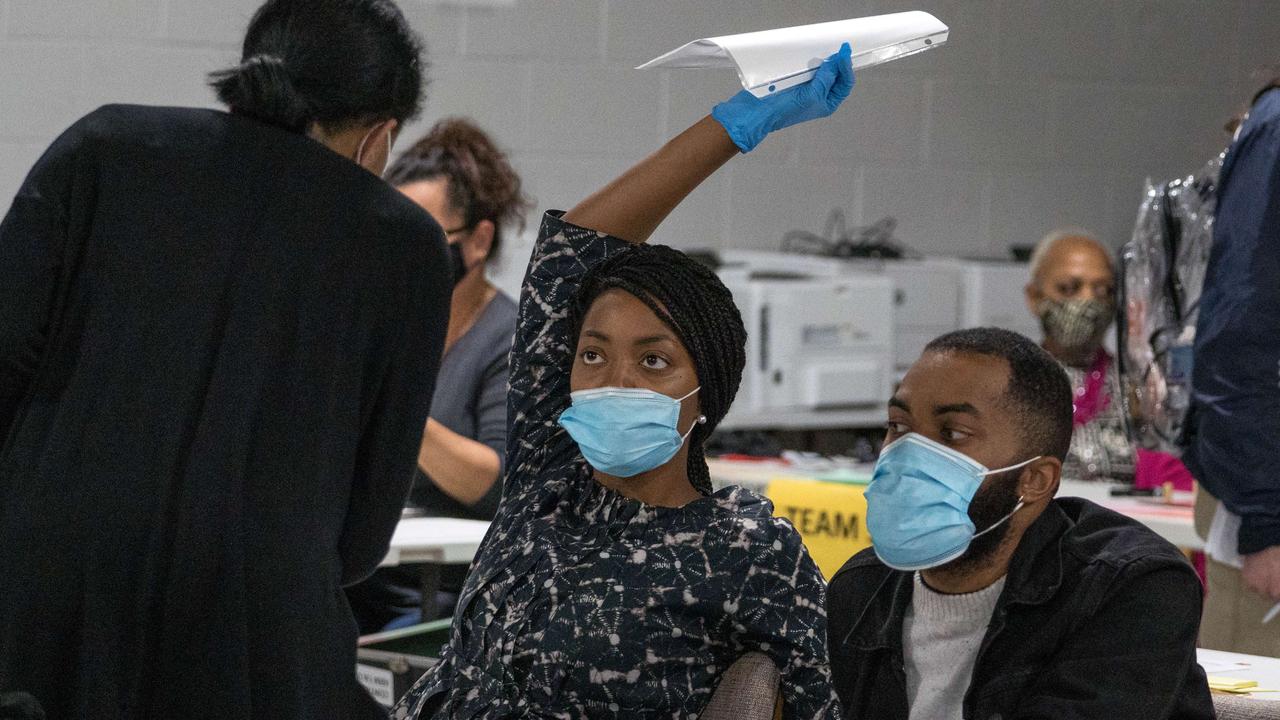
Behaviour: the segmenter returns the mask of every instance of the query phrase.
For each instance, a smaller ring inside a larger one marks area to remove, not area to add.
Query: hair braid
[[[575,304],[575,333],[580,331],[583,318],[594,300],[608,289],[620,289],[642,301],[666,324],[672,328],[694,361],[696,375],[701,386],[699,401],[706,423],[695,426],[689,437],[688,473],[691,484],[705,495],[712,491],[703,448],[706,440],[728,411],[739,387],[745,362],[746,329],[730,292],[710,269],[675,249],[661,245],[636,245],[593,268],[584,279]]]

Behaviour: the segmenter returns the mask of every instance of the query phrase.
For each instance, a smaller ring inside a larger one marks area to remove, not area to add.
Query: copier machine
[[[730,249],[717,252],[719,274],[741,310],[748,334],[747,363],[740,392],[721,428],[786,428],[875,427],[885,422],[885,406],[895,384],[934,337],[963,327],[998,326],[1038,338],[1038,326],[1022,299],[1029,272],[1025,264],[945,258],[877,260],[832,258],[792,253]]]
[[[727,429],[762,428],[803,428],[873,426],[883,422],[884,408],[894,382],[894,289],[892,279],[871,273],[843,271],[820,259],[785,255],[786,263],[756,262],[722,252],[719,273],[741,310],[748,335],[743,382],[731,410],[720,426]]]

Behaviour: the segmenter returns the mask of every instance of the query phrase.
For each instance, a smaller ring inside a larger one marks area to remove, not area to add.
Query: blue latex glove
[[[810,81],[764,98],[758,98],[744,90],[714,107],[711,114],[727,131],[731,139],[743,153],[750,152],[770,133],[802,122],[830,116],[850,94],[855,80],[851,60],[851,49],[849,43],[843,43],[838,52],[825,59]]]

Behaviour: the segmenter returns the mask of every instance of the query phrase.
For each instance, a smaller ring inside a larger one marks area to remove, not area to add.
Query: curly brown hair
[[[492,222],[495,227],[493,242],[489,254],[491,260],[498,255],[503,228],[515,226],[518,232],[524,229],[526,214],[533,206],[533,201],[523,192],[521,179],[492,138],[469,119],[453,117],[440,120],[420,139],[410,147],[388,168],[385,178],[391,184],[401,186],[424,180],[448,179],[448,203],[464,218],[465,226],[469,228],[484,220]]]

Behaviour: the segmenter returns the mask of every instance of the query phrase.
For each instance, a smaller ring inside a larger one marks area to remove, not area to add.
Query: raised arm
[[[510,358],[509,422],[503,506],[529,507],[528,498],[514,499],[536,487],[525,485],[539,476],[542,466],[567,460],[562,453],[577,452],[572,443],[558,442],[564,431],[554,421],[569,403],[569,378],[577,339],[572,336],[570,310],[583,276],[594,266],[633,243],[644,242],[665,217],[696,187],[738,152],[749,152],[770,132],[833,113],[852,90],[853,75],[848,45],[826,60],[810,82],[759,100],[745,91],[716,106],[712,113],[562,216],[549,212],[543,222],[521,291],[520,312]]]
[[[809,120],[825,117],[833,113],[850,93],[855,82],[847,43],[821,65],[812,81],[763,99],[757,98],[745,90],[715,107],[712,113],[670,141],[664,146],[565,214],[564,221],[633,242],[644,242],[673,209],[694,189],[739,152],[749,152],[770,133]]]
[[[740,151],[722,125],[710,116],[706,116],[648,157],[565,214],[564,220],[579,226],[596,230],[632,242],[644,242],[672,210],[693,190]]]

